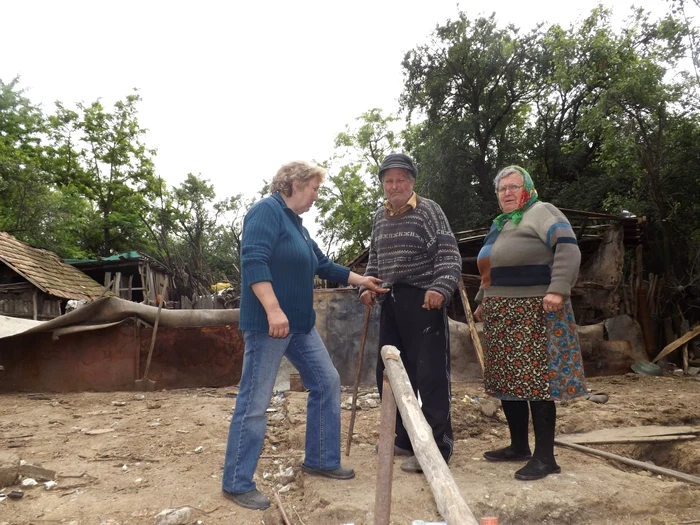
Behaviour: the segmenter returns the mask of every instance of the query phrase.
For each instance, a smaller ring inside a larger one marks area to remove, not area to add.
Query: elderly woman
[[[314,275],[341,284],[361,285],[379,293],[383,292],[378,278],[361,276],[329,260],[310,237],[299,216],[309,210],[318,197],[318,190],[325,177],[325,170],[297,160],[282,166],[272,181],[270,196],[256,203],[247,213],[243,225],[241,254],[242,274],[242,289],[239,327],[243,332],[245,347],[242,375],[227,442],[222,487],[224,496],[244,507],[261,510],[270,506],[270,500],[257,490],[253,477],[263,444],[267,419],[266,415],[282,356],[286,356],[299,372],[303,382],[308,389],[305,458],[300,468],[307,473],[335,479],[349,479],[354,477],[354,470],[340,465],[340,378],[322,341],[314,327],[313,293]]]
[[[582,360],[570,298],[571,289],[577,278],[580,262],[580,253],[574,232],[564,214],[551,204],[539,201],[530,175],[522,167],[510,166],[500,171],[494,181],[502,213],[496,217],[478,256],[481,284],[477,299],[480,304],[475,313],[476,318],[484,321],[485,350],[484,380],[486,393],[500,399],[509,426],[511,443],[505,448],[484,453],[485,460],[494,461],[530,461],[514,474],[517,480],[535,480],[560,471],[554,456],[556,407],[554,401],[572,398],[586,394]],[[528,438],[529,414],[531,410],[535,437],[535,451],[531,454]]]

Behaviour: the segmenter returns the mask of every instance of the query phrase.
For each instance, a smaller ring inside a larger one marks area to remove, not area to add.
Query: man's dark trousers
[[[416,395],[420,395],[423,413],[432,430],[435,441],[445,461],[449,460],[453,450],[453,436],[450,415],[451,394],[450,367],[449,327],[445,308],[429,310],[423,308],[426,290],[407,285],[395,284],[382,299],[379,339],[379,350],[385,345],[393,345],[399,349],[403,363]],[[412,450],[408,434],[397,411],[395,444],[400,448]],[[383,383],[384,364],[380,356],[377,363],[377,382],[381,396]]]

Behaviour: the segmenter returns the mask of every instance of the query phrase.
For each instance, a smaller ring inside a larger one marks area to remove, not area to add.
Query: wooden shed
[[[7,232],[0,232],[0,277],[0,313],[8,316],[38,320],[48,320],[59,316],[65,311],[65,303],[71,299],[85,301],[100,296],[104,288],[97,282],[75,268],[63,262],[57,254],[43,249],[38,249],[18,240]]]
[[[130,251],[103,258],[93,259],[65,259],[66,262],[110,289],[118,297],[130,301],[153,305],[157,305],[156,296],[161,293],[166,282],[171,285],[170,274],[165,266],[149,256],[134,251]],[[168,285],[164,299],[168,301],[173,287]]]

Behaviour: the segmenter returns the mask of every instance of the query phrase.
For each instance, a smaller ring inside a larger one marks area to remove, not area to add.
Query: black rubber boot
[[[530,405],[532,412],[534,432],[535,434],[535,449],[533,457],[538,459],[546,465],[556,466],[556,461],[554,455],[555,423],[556,423],[556,404],[552,401],[531,401]]]
[[[490,461],[521,461],[529,459],[531,455],[528,436],[529,414],[529,409],[527,401],[509,401],[503,400],[501,403],[509,426],[511,442],[510,446],[497,450],[485,452],[482,457]]]
[[[535,451],[531,460],[521,469],[515,473],[515,478],[522,480],[534,480],[543,478],[550,474],[560,473],[561,469],[557,464],[554,455],[554,445],[556,414],[556,407],[554,401],[531,401],[530,405],[533,417],[533,425],[535,433]]]

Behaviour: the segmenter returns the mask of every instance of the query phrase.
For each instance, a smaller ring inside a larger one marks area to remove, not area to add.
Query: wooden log
[[[447,465],[442,457],[434,440],[431,428],[423,415],[400,357],[400,351],[394,346],[386,345],[380,350],[385,367],[403,423],[409,435],[414,452],[432,491],[439,512],[449,525],[480,525],[463,498]]]
[[[380,415],[379,444],[378,457],[377,480],[375,498],[375,525],[390,525],[391,503],[393,472],[396,413],[397,408],[390,382],[385,371],[383,378],[383,388]]]
[[[473,315],[462,277],[460,276],[458,284],[460,294],[471,336],[473,345],[483,373],[484,367],[484,356],[483,351]]]
[[[695,328],[673,342],[669,344],[654,358],[652,362],[656,362],[691,340],[700,334],[700,325],[695,327]]]
[[[682,347],[681,352],[682,350],[682,365],[683,371],[685,375],[688,375],[689,361],[688,350],[688,346],[690,344],[686,342]]]
[[[652,464],[631,459],[611,453],[598,450],[573,443],[566,442],[559,439],[555,439],[555,444],[583,452],[620,462],[632,466],[646,470],[655,474],[659,474],[668,476],[688,482],[700,485],[700,477],[695,476],[688,474],[657,466]]]

